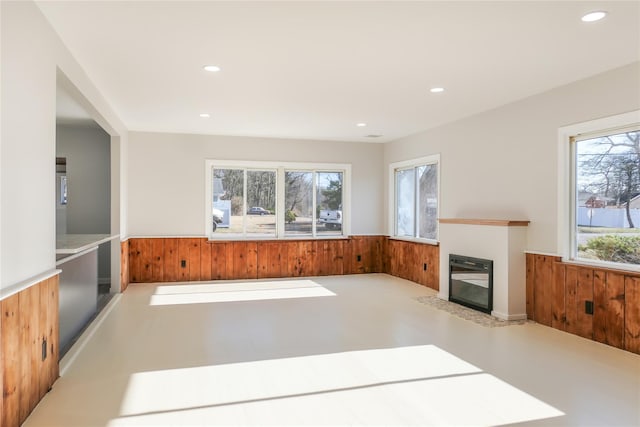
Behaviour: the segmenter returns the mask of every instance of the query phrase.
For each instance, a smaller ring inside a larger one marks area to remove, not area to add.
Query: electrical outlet
[[[186,260],[181,260],[181,266],[182,268],[186,268]]]
[[[357,261],[360,262],[361,262],[361,255],[357,255]]]
[[[588,314],[593,315],[594,313],[594,306],[593,301],[585,301],[585,313]]]

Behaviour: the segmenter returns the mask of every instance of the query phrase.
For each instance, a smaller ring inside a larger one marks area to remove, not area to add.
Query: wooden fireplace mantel
[[[525,220],[513,220],[491,219],[474,219],[452,218],[440,218],[439,222],[443,224],[459,224],[476,225],[499,226],[511,227],[512,226],[528,226],[531,221]]]

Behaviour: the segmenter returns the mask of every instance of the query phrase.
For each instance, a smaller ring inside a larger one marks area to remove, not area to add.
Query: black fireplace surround
[[[493,307],[493,261],[484,259],[475,258],[459,255],[449,254],[449,301],[453,302],[490,314]]]

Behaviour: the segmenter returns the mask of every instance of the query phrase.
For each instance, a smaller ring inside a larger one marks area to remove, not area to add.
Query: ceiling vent
[[[365,137],[370,138],[378,138],[383,136],[384,135],[376,134],[368,134],[370,135],[365,135]]]

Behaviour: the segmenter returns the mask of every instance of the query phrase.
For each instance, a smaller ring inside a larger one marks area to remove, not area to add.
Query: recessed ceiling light
[[[584,22],[594,22],[602,19],[607,15],[607,11],[596,11],[585,14],[581,19]]]
[[[204,118],[210,118],[210,114],[206,113],[201,113],[199,116],[199,117]]]
[[[365,127],[368,125],[365,123],[357,123],[356,126],[359,127]]]
[[[218,66],[212,65],[207,65],[202,68],[205,70],[211,72],[218,72],[222,69]]]
[[[432,93],[440,93],[444,91],[444,88],[440,87],[434,87],[430,89],[431,94]]]

